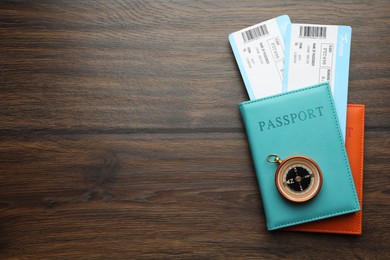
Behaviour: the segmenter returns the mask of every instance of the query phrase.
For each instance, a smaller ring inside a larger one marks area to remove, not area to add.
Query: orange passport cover
[[[365,106],[361,105],[349,104],[347,108],[346,139],[346,149],[359,200],[362,209],[363,172],[364,140],[364,126]],[[312,232],[332,233],[349,234],[353,234],[360,235],[362,232],[362,210],[354,213],[303,224],[285,228],[285,230],[295,231]]]

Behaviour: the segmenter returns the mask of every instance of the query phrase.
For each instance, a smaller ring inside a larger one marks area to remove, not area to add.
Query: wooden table
[[[50,259],[209,258],[387,258],[390,254],[390,227],[389,162],[390,158],[389,25],[390,2],[386,1],[282,1],[53,1],[0,1],[0,259]],[[362,103],[366,105],[363,230],[363,236],[357,236],[266,231],[262,205],[245,134],[237,105],[248,98],[227,39],[229,33],[285,13],[295,22],[351,25],[353,29],[349,89],[349,103]]]

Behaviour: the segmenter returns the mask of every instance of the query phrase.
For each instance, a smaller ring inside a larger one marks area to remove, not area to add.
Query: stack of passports
[[[241,103],[239,106],[246,131],[263,203],[268,231],[282,228],[300,231],[311,231],[360,234],[361,230],[361,214],[353,219],[354,223],[352,227],[343,226],[343,221],[332,224],[321,224],[324,226],[305,226],[307,222],[319,223],[323,220],[357,212],[361,209],[359,198],[361,198],[361,188],[357,191],[354,183],[361,178],[363,146],[356,145],[358,150],[353,157],[356,162],[361,161],[355,169],[356,175],[355,180],[352,174],[330,87],[328,82],[276,95]],[[303,203],[294,203],[287,200],[280,194],[275,184],[275,172],[278,166],[265,160],[269,154],[277,154],[281,159],[296,155],[306,156],[314,160],[322,170],[322,186],[318,194],[312,199]],[[347,131],[347,147],[348,145],[348,135],[355,135],[358,141],[353,143],[363,143],[364,107],[358,106],[351,108],[357,111],[353,115],[360,115],[361,120]],[[360,129],[360,135],[356,134]],[[361,187],[361,183],[357,182]]]
[[[239,105],[245,127],[264,207],[265,217],[268,230],[277,230],[350,234],[362,234],[363,157],[364,153],[364,123],[365,109],[364,105],[347,105],[350,48],[352,35],[350,26],[325,25],[292,23],[287,15],[283,15],[248,27],[230,34],[229,40],[235,57],[251,101],[244,102]],[[315,169],[304,163],[305,157],[317,164],[323,174],[317,174]],[[309,167],[312,171],[305,172],[305,167]],[[310,176],[312,182],[306,182]],[[270,158],[276,159],[274,164]],[[292,166],[293,159],[297,163]],[[313,185],[308,188],[303,185]]]

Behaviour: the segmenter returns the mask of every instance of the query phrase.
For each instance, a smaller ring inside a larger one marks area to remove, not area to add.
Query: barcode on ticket
[[[327,29],[326,27],[310,26],[300,26],[300,28],[299,37],[308,38],[326,38]]]
[[[261,37],[269,34],[268,30],[266,25],[265,24],[243,32],[241,34],[244,41],[244,43],[257,39]]]

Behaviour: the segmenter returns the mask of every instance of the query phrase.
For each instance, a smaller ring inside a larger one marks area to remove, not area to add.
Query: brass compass
[[[322,182],[322,174],[318,165],[310,158],[303,156],[292,156],[282,160],[275,154],[271,154],[267,156],[266,160],[271,163],[277,163],[279,164],[276,170],[275,177],[275,184],[280,194],[285,198],[290,201],[299,203],[308,201],[315,197],[321,188]]]

